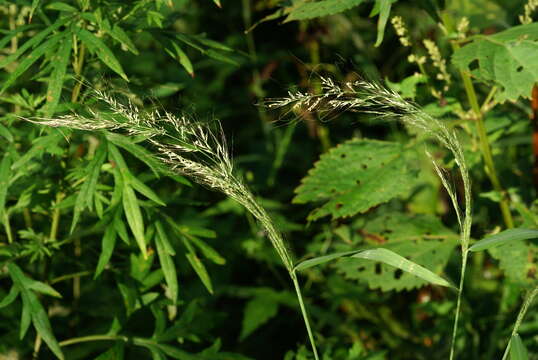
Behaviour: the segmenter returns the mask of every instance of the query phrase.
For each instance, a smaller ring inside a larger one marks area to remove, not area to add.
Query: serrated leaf
[[[175,265],[171,256],[167,248],[170,247],[165,233],[161,223],[157,222],[156,224],[157,232],[155,239],[156,246],[159,259],[170,294],[171,299],[175,305],[177,301],[178,295],[178,286],[177,275]]]
[[[57,53],[52,57],[52,61],[54,68],[49,79],[49,81],[46,98],[47,103],[44,108],[44,116],[48,118],[53,115],[59,102],[61,94],[68,63],[69,63],[72,46],[72,36],[69,34],[63,37]]]
[[[122,200],[123,200],[123,207],[126,218],[130,228],[141,251],[144,259],[147,259],[147,251],[145,238],[144,233],[144,227],[142,215],[135,192],[129,184],[124,184]]]
[[[0,164],[0,222],[3,222],[3,217],[5,209],[5,204],[7,196],[7,191],[9,186],[9,182],[11,177],[11,156],[9,152],[6,152]]]
[[[500,246],[489,248],[488,250],[492,257],[499,261],[499,266],[503,271],[506,277],[511,281],[520,285],[526,285],[535,282],[534,275],[538,270],[538,264],[536,263],[537,251],[537,247],[522,241],[515,241]]]
[[[278,303],[270,299],[262,297],[255,297],[247,303],[244,312],[241,331],[239,338],[242,341],[257,329],[275,316],[278,312]]]
[[[510,359],[513,360],[527,360],[529,359],[527,350],[521,339],[521,337],[516,333],[511,337],[510,348]]]
[[[52,51],[56,47],[58,42],[64,37],[60,34],[53,36],[44,42],[26,56],[24,58],[18,65],[16,68],[8,77],[3,83],[3,85],[0,90],[0,94],[10,87],[16,80],[20,76],[34,63],[42,56],[47,52]]]
[[[417,181],[416,171],[409,166],[414,162],[412,152],[406,152],[402,144],[373,140],[353,139],[332,149],[327,153],[322,155],[320,159],[295,191],[297,195],[293,200],[294,203],[325,202],[321,207],[315,210],[308,216],[308,220],[315,220],[330,214],[334,218],[346,217],[365,212],[375,206],[388,201],[395,197],[406,194]]]
[[[402,270],[433,284],[448,287],[453,287],[449,282],[434,273],[428,269],[417,264],[388,249],[378,248],[377,249],[365,250],[351,256],[353,258],[365,259],[373,261],[378,261],[392,266]]]
[[[485,82],[494,82],[500,89],[496,95],[496,99],[501,103],[507,100],[515,101],[520,97],[530,98],[533,86],[538,80],[538,22],[516,26],[493,35],[478,35],[471,38],[471,42],[456,51],[453,56],[452,60],[455,65],[463,70],[470,71],[472,75]],[[477,69],[472,69],[477,65]]]
[[[285,21],[286,22],[298,20],[306,20],[336,14],[350,9],[361,4],[365,0],[324,0],[322,1],[313,1],[309,2],[305,1],[299,2],[299,4],[292,7]]]
[[[459,235],[445,228],[440,221],[431,215],[420,215],[410,216],[394,211],[386,211],[386,207],[381,207],[363,220],[365,225],[361,222],[349,230],[353,233],[359,233],[362,243],[355,240],[352,244],[338,247],[338,250],[344,250],[355,251],[360,245],[364,248],[377,248],[382,247],[396,253],[413,262],[436,273],[440,273],[448,261],[452,252],[458,243]],[[426,285],[427,281],[383,263],[377,263],[370,261],[363,261],[347,257],[345,257],[335,262],[334,267],[347,278],[367,283],[371,289],[380,289],[384,291],[396,290],[397,291],[414,289]]]
[[[70,231],[72,233],[78,222],[81,212],[86,208],[92,209],[93,200],[97,187],[99,175],[107,154],[107,143],[101,143],[98,147],[92,159],[84,170],[86,179],[82,185],[76,199],[72,223]]]
[[[107,45],[99,38],[92,33],[84,29],[79,28],[77,31],[77,35],[81,41],[85,44],[90,52],[95,53],[100,60],[107,66],[127,81],[129,81],[127,75],[125,74],[121,65],[113,53]]]
[[[517,228],[515,229],[510,229],[506,230],[494,235],[485,238],[479,241],[473,245],[468,249],[471,251],[479,251],[502,245],[510,242],[515,241],[538,238],[538,230]]]
[[[213,294],[213,289],[211,280],[207,271],[204,265],[197,256],[193,253],[187,253],[186,256],[188,260],[192,267],[195,271],[210,294]]]
[[[101,252],[99,257],[97,266],[95,271],[94,278],[95,279],[100,275],[105,268],[109,261],[112,255],[115,246],[117,233],[115,228],[111,223],[106,228],[104,235],[102,239]]]
[[[11,287],[10,291],[6,297],[4,297],[0,303],[0,309],[5,307],[11,304],[18,296],[20,292],[20,291],[15,285]]]

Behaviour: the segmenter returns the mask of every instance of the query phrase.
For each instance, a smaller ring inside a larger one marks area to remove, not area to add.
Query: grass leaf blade
[[[527,350],[524,345],[519,334],[518,335],[517,333],[512,336],[510,346],[510,356],[511,360],[527,360],[529,359]]]
[[[339,252],[306,260],[300,263],[295,266],[294,271],[301,271],[315,266],[320,265],[325,263],[342,257],[346,257],[355,254],[360,250],[355,251]]]
[[[400,269],[434,284],[441,285],[439,286],[454,287],[450,283],[441,277],[427,269],[405,258],[390,250],[382,248],[375,249],[362,251],[352,256],[352,257],[382,262]]]
[[[538,230],[534,229],[529,229],[517,228],[515,229],[510,229],[506,230],[494,235],[485,238],[479,241],[470,247],[469,250],[474,252],[483,250],[502,245],[512,241],[524,240],[538,238]]]

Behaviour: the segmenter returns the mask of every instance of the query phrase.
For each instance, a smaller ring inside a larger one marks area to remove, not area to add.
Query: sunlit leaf
[[[52,61],[54,68],[50,77],[47,92],[47,103],[44,109],[44,114],[47,118],[53,115],[59,102],[61,94],[68,63],[69,63],[72,46],[72,37],[68,33],[61,41],[57,54],[53,55]]]
[[[211,280],[207,271],[205,267],[198,257],[193,253],[187,253],[186,256],[189,262],[194,270],[199,277],[206,288],[209,292],[209,293],[213,294],[213,288]]]
[[[142,215],[135,192],[129,184],[124,184],[122,200],[123,200],[123,207],[127,221],[131,230],[144,257],[147,258],[147,251],[145,238],[144,233],[144,225]]]
[[[157,233],[155,239],[156,246],[159,259],[170,294],[171,299],[173,303],[177,303],[178,291],[178,286],[176,268],[172,258],[167,249],[167,242],[166,235],[164,235],[164,230],[159,222],[156,223]]]
[[[532,239],[538,238],[538,230],[517,228],[515,229],[508,229],[499,233],[487,237],[477,242],[468,249],[471,251],[480,251],[494,247],[506,244],[513,241]]]

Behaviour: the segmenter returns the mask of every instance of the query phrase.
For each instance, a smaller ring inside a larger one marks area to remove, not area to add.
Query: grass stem
[[[301,290],[298,281],[297,276],[295,272],[291,272],[290,275],[292,279],[296,292],[304,322],[307,329],[308,334],[315,360],[319,360],[319,356],[317,352],[316,344],[310,324],[307,311],[306,310]]]
[[[515,324],[509,341],[503,355],[502,360],[506,360],[510,349],[511,340],[514,335],[518,332],[518,330],[527,311],[534,299],[538,294],[538,284],[534,289],[529,292],[518,314],[517,319]]]

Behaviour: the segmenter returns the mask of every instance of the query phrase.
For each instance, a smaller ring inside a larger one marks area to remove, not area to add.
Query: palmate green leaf
[[[386,207],[381,207],[365,218],[357,220],[356,225],[351,226],[349,230],[354,236],[348,245],[338,247],[337,250],[344,251],[354,251],[361,246],[365,251],[382,247],[391,251],[437,274],[443,270],[459,240],[459,235],[446,228],[437,218],[430,215],[407,215],[394,211],[387,211]],[[427,284],[426,280],[382,262],[368,261],[350,257],[344,257],[334,263],[334,267],[347,278],[368,284],[371,289],[380,289],[384,291],[397,290],[395,291],[409,290],[423,286]]]
[[[402,144],[373,140],[353,139],[332,149],[327,153],[322,155],[320,159],[295,191],[297,195],[293,200],[294,203],[325,202],[321,207],[315,210],[308,216],[308,220],[315,220],[330,214],[334,218],[346,217],[365,212],[375,206],[388,201],[395,197],[406,194],[417,181],[416,170],[412,169],[410,164],[415,163],[412,151],[406,151]]]
[[[291,8],[285,21],[286,22],[298,20],[306,20],[336,14],[350,9],[364,2],[366,0],[324,0],[320,1],[305,1],[299,2]]]
[[[90,32],[84,29],[79,28],[76,33],[78,37],[87,47],[90,52],[96,54],[99,59],[107,66],[127,81],[129,81],[127,75],[125,74],[121,65],[108,46],[99,38]]]
[[[9,152],[6,152],[0,164],[0,222],[4,222],[3,218],[5,209],[5,205],[7,194],[8,189],[11,176],[11,156]]]
[[[72,233],[77,224],[82,211],[87,208],[92,209],[93,199],[96,192],[101,167],[106,159],[107,151],[107,144],[103,141],[98,147],[92,159],[84,170],[86,179],[82,185],[75,202],[73,218],[70,231]]]
[[[9,274],[13,282],[21,292],[21,296],[23,301],[23,306],[21,322],[21,330],[20,334],[22,339],[27,330],[31,320],[36,330],[43,340],[51,350],[58,358],[63,360],[64,358],[62,351],[56,339],[53,334],[51,326],[47,315],[43,307],[36,296],[31,290],[38,282],[26,277],[18,266],[12,262],[7,265]]]
[[[72,37],[69,33],[62,38],[57,54],[54,55],[52,59],[54,69],[51,74],[49,81],[47,92],[47,103],[44,109],[44,114],[47,118],[53,115],[59,102],[61,94],[68,63],[69,63],[72,46]]]
[[[147,247],[144,232],[144,225],[142,215],[135,192],[130,185],[131,184],[125,183],[123,189],[123,194],[122,199],[123,203],[123,207],[126,218],[130,228],[141,251],[144,259],[147,259]]]
[[[527,360],[529,359],[527,350],[521,339],[521,337],[516,333],[511,337],[510,348],[510,360]]]
[[[530,97],[533,85],[538,81],[538,22],[524,25],[519,25],[493,35],[478,35],[471,38],[471,42],[456,51],[453,56],[452,60],[455,65],[463,70],[470,71],[473,76],[482,81],[495,83],[500,89],[496,95],[496,99],[501,103],[507,100],[515,101],[520,97]],[[474,69],[477,64],[478,68]]]
[[[51,33],[59,28],[64,25],[72,19],[66,17],[58,19],[55,23],[45,29],[34,36],[19,47],[16,52],[0,60],[0,69],[1,69],[12,62],[15,61],[24,53],[30,48],[35,46],[39,44]]]
[[[206,269],[204,265],[201,261],[196,255],[195,253],[187,253],[185,255],[192,267],[195,271],[210,294],[213,294],[213,289],[212,282]]]
[[[25,71],[41,57],[46,53],[50,51],[54,51],[57,46],[59,41],[63,39],[63,34],[58,34],[51,37],[40,45],[29,54],[21,61],[13,72],[9,76],[4,82],[2,87],[0,90],[0,94],[9,88]]]
[[[102,272],[105,268],[109,261],[112,255],[115,246],[117,234],[116,229],[113,224],[109,224],[106,228],[104,235],[102,239],[101,252],[99,257],[98,262],[94,275],[95,280]]]
[[[171,247],[169,243],[163,227],[161,223],[158,220],[155,224],[157,231],[155,238],[156,247],[159,259],[170,294],[171,299],[174,304],[177,302],[178,294],[178,286],[177,275],[175,265],[171,256],[169,249]]]
[[[473,245],[468,249],[471,251],[479,251],[502,245],[514,241],[538,238],[538,230],[517,228],[515,229],[510,229],[506,230],[494,235],[485,238],[479,241]]]

